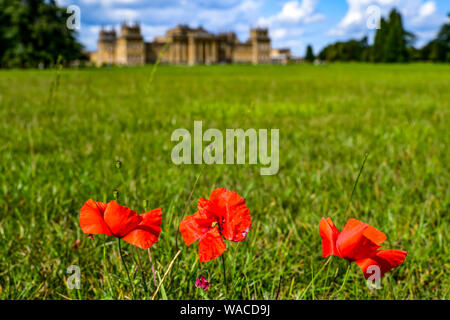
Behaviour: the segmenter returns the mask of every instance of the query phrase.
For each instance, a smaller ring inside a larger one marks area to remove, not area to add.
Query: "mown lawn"
[[[164,214],[160,240],[151,250],[157,274],[162,278],[177,251],[176,232],[181,218],[196,211],[196,201],[218,187],[232,189],[245,197],[254,224],[243,243],[227,243],[226,257],[228,292],[224,288],[221,259],[199,265],[197,243],[187,249],[180,236],[177,243],[181,251],[155,299],[274,299],[280,283],[279,299],[448,299],[450,286],[449,217],[449,141],[450,65],[379,65],[345,64],[321,66],[205,66],[192,67],[160,66],[152,78],[152,67],[98,69],[51,71],[0,71],[0,299],[129,299],[134,298],[119,257],[116,239],[97,235],[93,241],[81,232],[78,221],[80,207],[90,198],[100,201],[112,200],[115,188],[120,191],[119,202],[141,213],[145,198],[151,208],[161,207]],[[194,120],[203,120],[203,128],[280,129],[280,169],[276,176],[260,176],[260,165],[174,165],[171,160],[171,133],[178,128],[193,129]],[[316,278],[327,259],[323,258],[318,226],[322,216],[332,218],[340,230],[351,216],[370,224],[384,232],[388,238],[382,248],[403,249],[409,252],[404,264],[383,276],[381,289],[370,291],[358,266],[334,257]],[[123,242],[126,263],[135,280],[135,298],[150,298],[155,290],[146,250],[139,250],[150,292],[144,293],[140,271],[136,272],[136,250]],[[66,285],[70,264],[81,268],[81,290],[69,290]],[[212,288],[205,292],[195,288],[194,283],[200,272],[209,279]],[[366,153],[368,157],[350,206],[346,209],[357,174]],[[121,170],[114,168],[117,159],[123,161]],[[77,249],[72,244],[81,239]]]

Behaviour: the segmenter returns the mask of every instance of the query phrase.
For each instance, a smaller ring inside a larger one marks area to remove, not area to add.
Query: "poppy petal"
[[[214,259],[218,257],[226,250],[226,246],[219,231],[217,227],[215,227],[210,229],[207,233],[202,236],[199,242],[199,258],[200,262],[207,262]]]
[[[151,247],[155,243],[158,241],[161,230],[160,226],[162,222],[162,211],[158,208],[145,213],[141,214],[142,220],[138,226],[123,237],[123,240],[142,249],[146,249]]]
[[[387,238],[385,234],[374,227],[367,225],[367,228],[364,230],[363,235],[366,238],[377,245],[380,246]]]
[[[189,246],[203,235],[208,232],[210,228],[213,221],[205,216],[206,215],[197,212],[192,215],[187,216],[180,224],[179,227],[180,234],[181,233],[186,245]]]
[[[340,256],[340,255],[336,247],[336,240],[339,234],[339,230],[335,226],[331,219],[332,218],[322,218],[319,224],[319,232],[322,239],[322,245],[323,257],[327,257],[331,255]]]
[[[99,202],[89,199],[83,206],[80,211],[80,216],[79,218],[80,226],[83,232],[89,234],[104,234],[112,236],[112,232],[107,225],[104,220],[104,213],[107,207],[107,203]]]
[[[211,193],[210,200],[208,203],[208,211],[213,211],[217,216],[220,227],[220,231],[224,238],[231,241],[240,241],[244,240],[252,224],[249,210],[246,205],[243,197],[233,191],[222,188],[218,188]],[[201,203],[199,201],[199,208]]]
[[[358,265],[362,270],[366,279],[372,276],[379,277],[383,276],[387,272],[392,269],[402,264],[405,258],[406,258],[407,252],[402,250],[379,250],[370,258],[363,259],[356,261]],[[372,278],[376,281],[378,279]],[[377,269],[379,272],[377,275]]]
[[[108,204],[104,214],[104,219],[114,236],[121,238],[137,227],[142,220],[142,218],[134,211],[124,206],[119,205],[115,200],[111,200]]]
[[[354,261],[366,258],[372,256],[386,238],[385,234],[375,228],[355,219],[349,219],[341,233],[337,236],[336,247],[343,258]]]

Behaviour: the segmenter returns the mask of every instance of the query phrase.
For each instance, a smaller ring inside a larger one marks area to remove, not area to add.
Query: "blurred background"
[[[0,5],[0,60],[2,68],[19,67],[46,67],[56,63],[59,55],[65,63],[86,64],[118,64],[155,63],[159,52],[169,38],[186,37],[179,40],[188,46],[188,33],[205,33],[199,37],[214,37],[216,45],[215,57],[192,62],[199,63],[235,62],[240,63],[256,62],[254,58],[247,58],[251,50],[244,45],[253,40],[252,30],[267,30],[268,57],[260,60],[265,63],[292,63],[320,61],[404,62],[415,61],[449,62],[449,2],[444,0],[345,0],[332,1],[306,0],[298,1],[262,0],[188,1],[182,0],[154,1],[54,0],[1,0]],[[134,54],[141,54],[143,58],[123,58],[124,52],[120,43],[120,38],[130,41],[140,39],[142,43],[135,45]],[[189,58],[166,58],[162,62],[189,63]],[[108,58],[104,52],[109,50],[112,56]],[[229,48],[240,43],[236,50]],[[131,30],[134,25],[139,30]]]

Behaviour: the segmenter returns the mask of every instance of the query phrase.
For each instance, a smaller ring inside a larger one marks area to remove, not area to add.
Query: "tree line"
[[[54,0],[0,0],[0,67],[6,68],[47,67],[53,65],[59,60],[63,62],[69,62],[82,58],[82,45],[77,41],[73,30],[69,30],[66,26],[66,22],[69,16],[66,12],[66,8],[59,8]]]
[[[380,27],[376,32],[373,45],[369,45],[367,37],[364,37],[360,40],[353,40],[331,44],[321,50],[317,57],[313,55],[311,46],[308,46],[306,51],[305,60],[312,62],[317,58],[323,61],[340,61],[344,62],[355,61],[379,63],[391,63],[395,62],[399,63],[416,61],[450,62],[450,23],[444,24],[440,29],[436,37],[420,49],[416,49],[413,45],[416,39],[415,35],[409,32],[404,29],[401,15],[397,10],[392,9],[387,19],[381,18],[380,23]]]

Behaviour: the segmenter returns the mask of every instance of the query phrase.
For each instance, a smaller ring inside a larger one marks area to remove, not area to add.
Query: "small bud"
[[[81,241],[79,240],[81,239],[77,239],[74,243],[72,247],[74,250],[77,250]]]
[[[120,160],[116,160],[115,165],[116,168],[119,169],[121,168],[122,164]]]
[[[143,200],[143,204],[142,204],[144,209],[147,210],[148,204],[148,200]]]
[[[206,279],[201,275],[199,275],[195,282],[195,287],[199,288],[200,289],[204,289],[202,290],[207,291],[209,288],[210,284],[207,279]]]
[[[118,200],[119,196],[119,191],[118,190],[114,190],[113,193],[113,195],[115,200]]]

